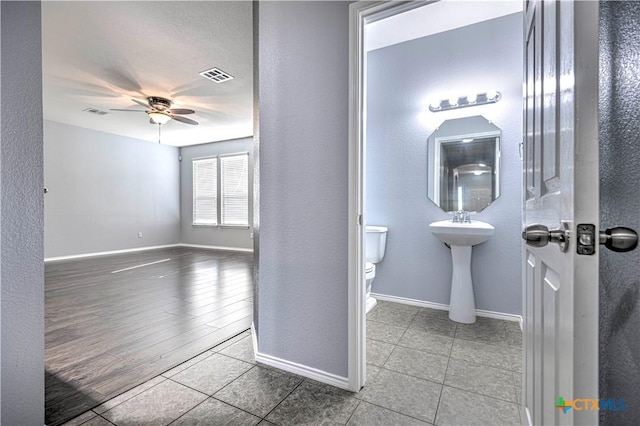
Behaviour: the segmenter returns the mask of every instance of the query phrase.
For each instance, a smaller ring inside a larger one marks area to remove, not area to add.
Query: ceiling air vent
[[[217,68],[212,68],[212,69],[201,72],[200,71],[200,75],[216,83],[220,83],[228,81],[234,78],[234,77],[227,73]]]
[[[85,109],[82,111],[98,115],[106,115],[109,113],[95,108],[90,107]]]

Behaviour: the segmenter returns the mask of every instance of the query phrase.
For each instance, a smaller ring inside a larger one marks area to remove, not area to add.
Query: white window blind
[[[221,177],[221,224],[225,225],[248,226],[248,153],[241,153],[243,154],[224,156],[220,157]]]
[[[210,159],[193,160],[193,224],[198,225],[217,225],[217,158],[208,158]]]

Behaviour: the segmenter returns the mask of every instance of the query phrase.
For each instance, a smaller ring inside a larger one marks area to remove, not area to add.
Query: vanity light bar
[[[489,104],[498,102],[501,98],[500,92],[494,91],[489,91],[485,92],[472,95],[467,95],[455,98],[455,97],[448,99],[442,100],[438,103],[433,103],[429,105],[429,110],[432,112],[437,112],[474,106]]]

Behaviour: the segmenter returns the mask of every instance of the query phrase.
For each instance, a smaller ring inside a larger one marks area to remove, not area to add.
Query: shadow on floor
[[[45,397],[45,424],[48,426],[57,426],[98,405],[100,402],[89,395],[78,389],[79,387],[58,378],[55,374],[45,371],[45,387],[47,390]]]

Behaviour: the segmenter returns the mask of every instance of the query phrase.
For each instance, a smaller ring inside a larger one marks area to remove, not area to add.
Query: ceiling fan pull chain
[[[161,124],[158,124],[158,142],[160,145],[161,141]]]

